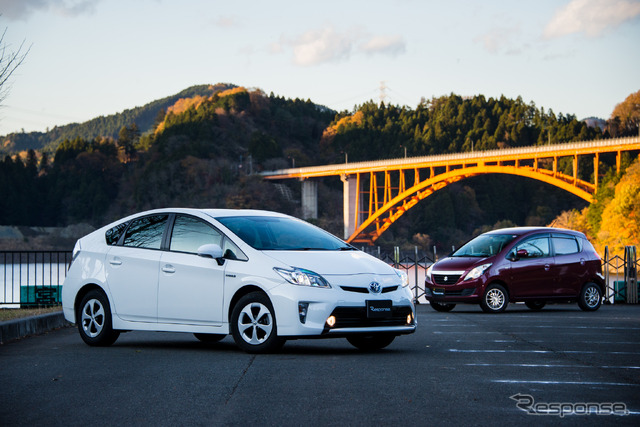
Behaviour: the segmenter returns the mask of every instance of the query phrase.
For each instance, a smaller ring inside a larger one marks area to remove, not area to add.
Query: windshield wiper
[[[298,248],[294,248],[288,249],[286,250],[297,251],[308,251],[315,250],[322,251],[327,250],[326,248],[312,247],[300,247]]]

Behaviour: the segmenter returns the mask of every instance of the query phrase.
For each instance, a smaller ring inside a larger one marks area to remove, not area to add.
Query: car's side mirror
[[[219,245],[215,244],[206,244],[199,247],[197,251],[198,256],[215,259],[219,265],[223,265],[224,263],[223,253],[222,249]]]
[[[526,258],[530,255],[526,249],[519,249],[518,251],[512,252],[508,255],[507,259],[511,261],[516,261],[522,258]]]

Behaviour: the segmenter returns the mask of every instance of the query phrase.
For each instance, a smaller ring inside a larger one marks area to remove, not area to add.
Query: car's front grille
[[[432,290],[427,288],[427,296],[470,296],[475,292],[475,288],[470,288],[459,290],[452,290],[440,289]]]
[[[344,286],[340,286],[343,290],[348,292],[365,293],[369,293],[369,291],[367,288],[359,287]]]
[[[460,278],[462,274],[432,274],[433,281],[438,285],[452,285],[456,283]]]
[[[370,292],[368,288],[360,287],[345,286],[341,286],[339,287],[345,291],[350,292],[369,294],[368,293]],[[382,288],[381,293],[384,293],[393,292],[397,290],[399,286],[395,285],[397,286],[390,286]]]
[[[336,324],[330,329],[344,328],[367,327],[402,326],[407,326],[407,316],[413,313],[410,306],[392,306],[391,317],[385,318],[367,318],[366,307],[336,307],[332,313],[336,320]]]

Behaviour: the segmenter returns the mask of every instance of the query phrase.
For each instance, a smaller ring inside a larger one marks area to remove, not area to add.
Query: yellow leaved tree
[[[640,246],[640,160],[636,160],[628,169],[615,188],[615,194],[611,202],[603,209],[601,226],[597,239],[601,246],[609,245],[610,254],[622,254],[625,245],[631,245]]]

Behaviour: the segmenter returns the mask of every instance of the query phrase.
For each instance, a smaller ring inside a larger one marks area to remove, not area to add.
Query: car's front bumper
[[[439,285],[427,279],[425,282],[425,297],[429,302],[456,303],[476,303],[480,301],[485,284],[484,276],[480,278],[466,281],[460,280],[452,285]]]
[[[353,284],[333,285],[331,289],[312,288],[287,284],[286,283],[270,291],[277,318],[278,335],[288,337],[333,337],[357,334],[386,333],[397,335],[413,333],[417,324],[412,294],[409,289],[399,286],[394,291],[378,294],[343,289],[344,287],[352,289]],[[391,302],[391,312],[384,317],[372,318],[367,316],[366,305],[367,300]],[[306,305],[306,317],[302,319],[298,310],[300,302]],[[332,315],[336,322],[331,326],[327,321]]]

